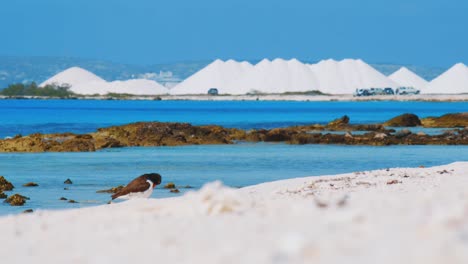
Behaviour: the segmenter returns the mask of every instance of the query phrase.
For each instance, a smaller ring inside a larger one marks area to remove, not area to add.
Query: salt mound
[[[419,76],[405,67],[402,67],[387,78],[389,78],[403,87],[412,87],[417,89],[423,91],[425,90],[429,83],[429,82]]]
[[[307,91],[318,90],[319,86],[315,75],[307,65],[295,59],[290,60],[276,59],[272,61],[265,59],[256,65],[241,78],[235,80],[227,85],[229,91],[236,91],[243,94],[255,92],[266,93],[306,92]]]
[[[249,62],[238,62],[233,60],[223,61],[218,59],[194,74],[170,90],[170,94],[206,94],[210,88],[217,88],[219,93],[224,94],[242,94],[235,89],[233,90],[227,90],[226,85],[231,82],[240,77],[246,72],[252,69],[253,67]]]
[[[290,60],[276,59],[272,61],[265,59],[254,66],[246,62],[241,63],[231,60],[224,62],[220,60],[215,61],[170,90],[170,94],[206,94],[210,88],[217,88],[220,94],[272,93],[303,92],[317,90],[332,94],[350,94],[359,88],[384,88],[388,87],[397,88],[401,86],[362,61],[347,59],[341,61],[325,60],[313,65],[307,65],[295,59]]]
[[[69,86],[71,91],[77,94],[88,95],[95,95],[93,94],[104,95],[110,93],[114,93],[140,95],[159,95],[168,93],[168,89],[156,82],[151,80],[141,79],[134,79],[123,81],[118,81],[108,82],[94,74],[88,71],[78,67],[73,67],[59,73],[41,84],[40,87],[43,87],[47,85]]]
[[[427,89],[426,89],[425,93],[442,94],[455,94],[468,93],[468,67],[462,63],[458,63],[453,66],[448,70],[430,82]]]
[[[55,75],[38,86],[43,87],[47,85],[52,85],[63,86],[65,85],[69,86],[73,86],[89,82],[105,82],[105,80],[90,72],[86,70],[79,67],[72,67]]]
[[[169,89],[152,80],[140,79],[132,79],[124,81],[102,82],[92,82],[84,83],[71,87],[72,91],[79,94],[85,94],[90,95],[95,94],[104,95],[110,93],[128,94],[137,95],[158,95],[167,94]]]
[[[341,61],[337,61],[331,59],[319,61],[319,63],[310,65],[310,67],[317,76],[321,92],[335,94],[350,94],[359,88],[398,88],[400,85],[391,80],[381,73],[366,63],[359,59],[356,60],[352,59],[345,59]]]

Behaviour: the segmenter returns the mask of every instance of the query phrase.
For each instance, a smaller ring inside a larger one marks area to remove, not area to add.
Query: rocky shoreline
[[[186,123],[141,122],[124,125],[101,128],[94,133],[84,134],[63,133],[49,134],[42,134],[38,133],[25,136],[18,135],[9,139],[0,140],[0,152],[89,152],[109,148],[145,146],[173,146],[219,144],[233,144],[239,141],[252,142],[283,142],[291,144],[334,144],[383,146],[388,145],[468,145],[468,113],[446,114],[440,117],[430,117],[421,119],[413,114],[405,114],[394,118],[382,124],[371,124],[357,125],[351,124],[347,115],[335,120],[326,125],[316,124],[283,128],[251,130],[243,130],[212,125],[208,126],[196,126]],[[431,128],[439,127],[452,129],[439,135],[430,135],[420,132],[415,134],[406,129],[398,130],[388,129],[387,126],[398,127],[410,127],[419,126]],[[353,134],[353,131],[366,132],[362,134]],[[330,131],[342,131],[343,133],[330,133]]]

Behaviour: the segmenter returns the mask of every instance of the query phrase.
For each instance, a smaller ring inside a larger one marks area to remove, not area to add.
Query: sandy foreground
[[[184,197],[164,199],[141,199],[90,208],[60,211],[39,211],[32,214],[0,217],[1,263],[257,263],[468,263],[468,162],[459,162],[444,166],[429,168],[398,168],[328,176],[301,178],[267,183],[241,189],[230,189],[219,183],[210,183],[197,192],[188,193]]]

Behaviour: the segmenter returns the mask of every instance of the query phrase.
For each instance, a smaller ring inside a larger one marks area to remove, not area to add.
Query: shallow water
[[[198,188],[208,181],[220,180],[229,186],[238,187],[256,184],[268,181],[315,175],[333,174],[392,167],[400,167],[435,166],[468,159],[468,146],[392,146],[382,147],[360,146],[268,144],[264,143],[252,144],[243,143],[234,145],[133,148],[112,149],[87,153],[0,154],[0,172],[17,187],[12,193],[20,193],[31,198],[24,207],[12,207],[0,202],[0,215],[20,212],[26,209],[51,209],[72,208],[103,204],[110,200],[110,194],[97,194],[95,191],[126,183],[135,177],[148,172],[159,172],[163,177],[163,183],[174,182],[178,185],[188,185]],[[175,195],[162,188],[157,188],[152,197],[170,197]],[[38,183],[39,187],[27,188],[20,185],[32,181]],[[79,204],[69,204],[58,199],[61,197],[77,200]],[[73,181],[73,185],[62,184],[68,177]]]
[[[327,123],[336,118],[346,115],[350,117],[352,123],[378,123],[404,113],[415,113],[421,117],[434,116],[450,113],[468,111],[468,102],[397,102],[393,101],[363,102],[279,102],[257,101],[119,101],[97,100],[0,100],[0,137],[13,136],[17,134],[64,132],[86,133],[94,131],[100,127],[123,124],[140,121],[187,122],[198,125],[211,124],[248,129],[253,128],[269,128],[316,123]]]
[[[96,191],[127,183],[132,179],[146,172],[160,172],[163,176],[163,184],[172,181],[179,185],[190,185],[199,189],[204,183],[220,179],[229,186],[245,186],[274,180],[315,175],[331,174],[400,166],[438,165],[468,159],[468,146],[392,146],[388,147],[319,145],[253,144],[241,143],[234,145],[197,146],[110,149],[92,153],[54,153],[26,154],[6,153],[0,154],[0,172],[17,187],[12,193],[20,193],[31,198],[24,207],[12,207],[0,202],[0,215],[19,212],[29,208],[38,209],[61,209],[103,204],[109,200],[110,194],[97,194]],[[18,134],[65,132],[85,133],[94,131],[100,127],[140,121],[187,122],[195,124],[215,124],[246,129],[255,128],[270,128],[315,123],[326,123],[335,118],[345,115],[350,116],[352,123],[380,123],[402,113],[412,112],[422,117],[467,111],[468,103],[392,102],[299,102],[215,101],[114,101],[78,100],[0,100],[0,137],[12,136]],[[152,197],[168,197],[176,195],[158,187]],[[31,181],[37,182],[40,187],[26,188],[20,185]],[[69,204],[58,199],[62,197],[77,200],[79,204]],[[74,185],[63,185],[67,178],[73,179]]]

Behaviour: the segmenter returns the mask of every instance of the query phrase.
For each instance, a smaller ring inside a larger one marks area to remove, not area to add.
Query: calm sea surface
[[[315,175],[331,174],[391,167],[401,167],[430,166],[468,160],[468,146],[396,146],[384,147],[323,145],[251,144],[242,143],[234,145],[135,148],[110,149],[92,153],[80,153],[0,154],[0,172],[18,188],[7,194],[20,193],[31,198],[24,207],[12,207],[0,202],[0,215],[20,212],[26,209],[56,209],[80,207],[103,204],[109,200],[109,194],[97,194],[96,191],[125,183],[145,172],[159,172],[163,177],[163,183],[174,182],[178,185],[189,185],[197,189],[209,181],[222,180],[226,185],[237,187],[255,184],[274,180]],[[423,117],[454,112],[468,111],[468,103],[370,102],[206,102],[182,101],[91,101],[69,100],[0,100],[0,137],[37,132],[92,132],[98,127],[140,121],[162,121],[189,122],[195,124],[218,124],[230,127],[251,128],[268,128],[311,123],[325,123],[346,113],[354,123],[368,123],[381,122],[402,113],[411,112]],[[164,197],[175,196],[166,190],[157,188],[152,197]],[[60,196],[76,200],[79,204],[70,204],[59,200]],[[31,181],[38,183],[40,187],[28,188],[20,186]],[[64,185],[63,180],[72,179],[74,185]],[[189,190],[181,189],[182,193]]]
[[[351,118],[351,123],[371,123],[382,122],[400,114],[410,112],[424,117],[456,112],[468,111],[468,102],[452,103],[404,102],[283,102],[245,101],[127,101],[85,100],[0,100],[0,137],[11,136],[18,134],[24,135],[39,132],[47,133],[54,132],[68,132],[83,133],[95,131],[99,127],[142,121],[157,121],[188,122],[194,124],[216,124],[228,127],[248,128],[268,128],[315,123],[325,123],[347,114]]]

